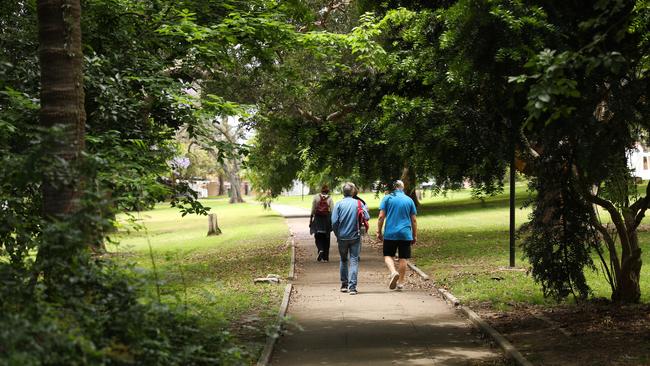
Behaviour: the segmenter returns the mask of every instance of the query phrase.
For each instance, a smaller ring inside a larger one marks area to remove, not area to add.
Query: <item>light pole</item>
[[[515,149],[513,144],[511,159],[510,170],[510,181],[509,185],[510,191],[510,240],[509,244],[510,256],[510,267],[515,267],[515,169]]]

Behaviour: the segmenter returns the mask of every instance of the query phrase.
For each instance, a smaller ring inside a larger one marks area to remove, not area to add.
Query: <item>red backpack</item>
[[[330,211],[329,203],[328,201],[329,197],[321,194],[320,196],[320,200],[317,205],[315,212],[315,214],[321,216],[325,216],[329,215]]]
[[[365,232],[368,232],[369,226],[368,220],[365,217],[361,201],[357,199],[357,214],[359,226],[359,229],[365,228]]]

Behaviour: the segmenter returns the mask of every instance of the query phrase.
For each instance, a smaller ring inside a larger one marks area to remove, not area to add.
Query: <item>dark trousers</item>
[[[314,234],[316,246],[319,252],[322,251],[321,259],[329,261],[330,239],[330,234],[328,233],[316,233]]]

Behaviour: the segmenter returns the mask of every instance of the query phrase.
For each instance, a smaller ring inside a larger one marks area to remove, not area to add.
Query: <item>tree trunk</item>
[[[624,215],[628,238],[629,243],[629,247],[623,245],[621,253],[621,259],[620,274],[618,277],[618,291],[612,294],[612,300],[617,302],[626,303],[639,303],[641,293],[640,286],[640,273],[642,265],[641,254],[641,248],[639,247],[637,229],[633,227],[635,218],[627,211]]]
[[[86,118],[84,104],[80,18],[80,0],[38,0],[39,58],[41,69],[41,97],[40,124],[47,128],[56,127],[61,129],[61,134],[49,151],[54,160],[65,161],[70,166],[75,167],[84,148]],[[46,216],[61,218],[75,211],[78,203],[79,185],[76,179],[68,180],[65,174],[50,174],[43,179],[43,211]]]
[[[612,290],[611,301],[622,303],[638,303],[641,296],[639,280],[642,263],[641,258],[641,249],[638,242],[637,223],[636,217],[638,208],[626,207],[621,214],[613,203],[588,191],[585,197],[590,203],[595,204],[607,210],[615,227],[615,231],[611,234],[606,226],[599,222],[596,214],[597,208],[593,208],[591,215],[591,223],[600,233],[606,244],[609,255],[610,264],[601,256],[602,265],[611,267],[606,272],[611,282]],[[616,235],[621,249],[620,260],[618,255],[615,238],[612,234]],[[641,216],[638,220],[642,219],[643,212]]]
[[[233,159],[232,164],[229,168],[227,172],[229,177],[229,179],[231,186],[231,192],[230,203],[243,203],[244,201],[241,194],[241,181],[239,177],[239,165],[236,159]]]
[[[223,174],[220,173],[218,176],[219,187],[218,192],[218,196],[222,196],[226,194],[224,187],[224,178]]]
[[[414,202],[417,208],[420,204],[417,194],[417,181],[415,171],[407,165],[403,169],[401,179],[404,183],[404,193],[410,197]]]
[[[209,227],[208,234],[206,235],[211,236],[220,235],[222,232],[218,225],[217,219],[217,215],[215,214],[210,214],[208,215],[209,223]]]
[[[620,285],[617,293],[613,294],[613,300],[622,303],[639,303],[641,293],[640,286],[640,274],[642,263],[640,257],[641,251],[640,247],[637,251],[638,254],[626,258],[621,268]]]
[[[79,165],[85,141],[85,126],[86,116],[84,106],[81,33],[80,23],[81,9],[79,0],[38,0],[37,5],[39,50],[39,60],[41,71],[41,80],[39,121],[42,127],[48,130],[51,138],[45,140],[46,146],[44,158],[50,163],[43,175],[42,192],[42,211],[44,218],[54,225],[58,222],[65,223],[79,208],[79,200],[81,192]],[[70,260],[82,247],[79,242],[65,237],[62,231],[44,237],[36,258],[36,277],[42,271],[46,284],[58,282],[58,274],[68,269]],[[98,243],[85,243],[92,245]]]

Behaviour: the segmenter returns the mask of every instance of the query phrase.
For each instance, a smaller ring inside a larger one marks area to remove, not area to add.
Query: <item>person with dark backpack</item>
[[[314,196],[312,203],[312,207],[310,219],[310,233],[314,235],[316,245],[318,253],[317,260],[327,262],[329,261],[330,238],[330,234],[332,230],[331,215],[334,204],[329,192],[329,188],[327,185],[323,185],[320,193]]]

